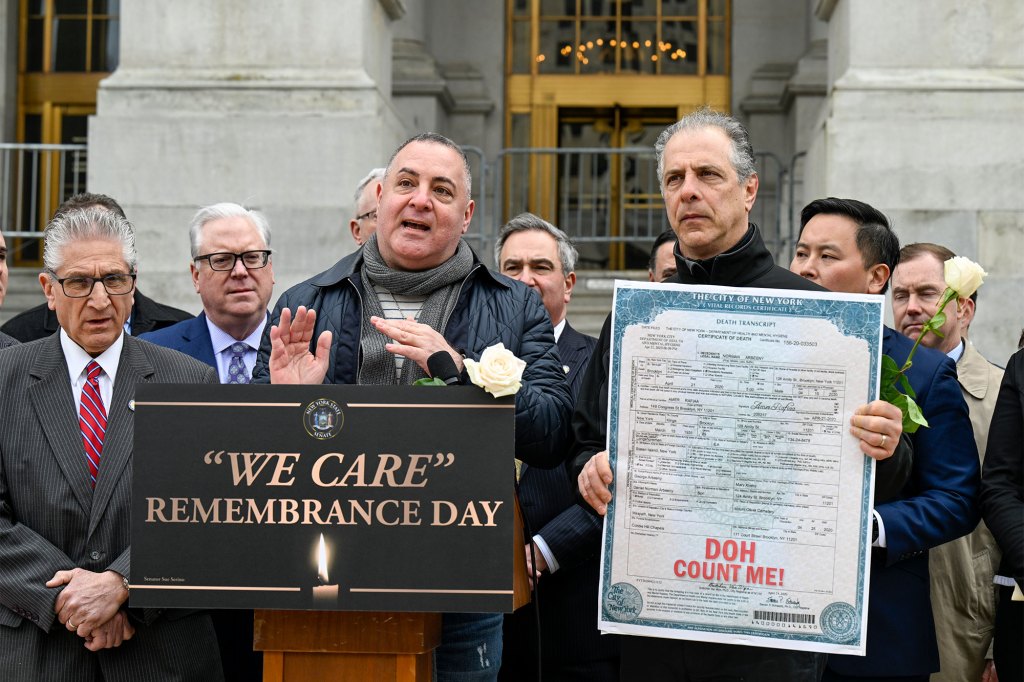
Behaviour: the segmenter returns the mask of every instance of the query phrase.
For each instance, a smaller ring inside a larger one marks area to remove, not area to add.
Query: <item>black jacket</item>
[[[1008,361],[990,426],[981,484],[981,504],[984,520],[1003,553],[999,574],[1013,579],[1024,590],[1024,350],[1019,350]]]
[[[476,361],[487,347],[500,343],[527,363],[520,390],[516,395],[515,435],[517,457],[533,465],[547,468],[560,465],[570,433],[571,398],[557,350],[549,317],[536,293],[521,283],[490,271],[477,261],[462,284],[457,303],[442,332],[448,344]],[[316,327],[311,342],[312,351],[322,330],[330,330],[333,336],[330,359],[325,383],[358,384],[363,287],[360,274],[362,260],[360,251],[344,258],[328,270],[291,288],[278,300],[264,333],[253,374],[254,383],[269,383],[270,328],[277,323],[285,306],[293,311],[300,305],[317,311]]]
[[[751,223],[747,233],[737,246],[707,261],[690,261],[681,256],[677,245],[675,254],[678,270],[676,275],[668,279],[667,283],[823,291],[821,287],[775,264],[772,256],[765,246],[757,227]],[[606,428],[611,315],[603,325],[594,357],[583,380],[573,417],[574,452],[570,460],[570,480],[575,481],[586,462],[595,454],[607,448]]]
[[[185,311],[155,302],[136,289],[134,296],[134,303],[131,320],[132,336],[138,336],[146,332],[164,328],[185,319],[192,319],[193,315]],[[44,303],[14,316],[3,325],[0,330],[23,343],[50,336],[60,328],[56,314]]]

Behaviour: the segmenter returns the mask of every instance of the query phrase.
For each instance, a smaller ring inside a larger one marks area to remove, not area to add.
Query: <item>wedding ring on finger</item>
[[[879,446],[879,447],[884,449],[887,440],[887,436],[886,434],[882,434],[881,439]]]
[[[70,619],[68,619],[67,624],[69,630],[77,630],[77,626],[76,626],[72,623]]]

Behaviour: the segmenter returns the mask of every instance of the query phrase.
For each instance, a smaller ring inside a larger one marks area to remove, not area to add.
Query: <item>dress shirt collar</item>
[[[957,346],[947,353],[947,356],[951,358],[955,362],[953,363],[958,363],[964,352],[964,341],[965,340],[961,339]]]
[[[205,319],[209,331],[212,347],[215,355],[219,355],[239,340],[237,340],[214,324],[207,315]],[[264,316],[263,320],[251,334],[240,341],[247,345],[251,350],[255,350],[259,348],[265,326],[267,321],[266,316]]]
[[[562,321],[555,325],[554,330],[554,334],[555,342],[558,342],[563,331],[566,325],[566,318],[563,317]]]
[[[99,364],[105,375],[110,378],[111,386],[115,380],[124,341],[124,333],[120,334],[106,350],[94,359],[82,348],[68,336],[62,328],[59,333],[61,345],[69,373],[71,385],[75,386],[83,374],[88,363],[94,360]]]

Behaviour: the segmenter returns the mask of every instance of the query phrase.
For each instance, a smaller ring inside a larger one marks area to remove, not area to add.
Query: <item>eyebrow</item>
[[[446,176],[437,176],[432,178],[432,182],[437,182],[449,184],[453,187],[456,187],[456,183],[451,179]],[[407,174],[419,178],[422,174],[408,167],[403,167],[397,170],[397,174]]]
[[[803,248],[812,249],[816,248],[821,250],[830,249],[837,251],[841,251],[838,245],[830,242],[815,245],[813,244],[808,244],[807,242],[799,241],[796,246],[798,248]]]

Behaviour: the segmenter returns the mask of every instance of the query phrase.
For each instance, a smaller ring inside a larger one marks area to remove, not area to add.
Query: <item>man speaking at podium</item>
[[[501,343],[527,364],[516,399],[515,432],[517,457],[532,465],[549,468],[559,464],[569,435],[571,399],[554,341],[552,325],[539,297],[525,285],[489,271],[462,239],[474,214],[469,163],[460,148],[445,136],[426,132],[403,143],[391,157],[377,195],[378,230],[363,246],[360,258],[342,260],[330,269],[290,289],[279,299],[261,346],[253,376],[255,382],[318,384],[408,385],[429,374],[453,383],[465,381],[463,358],[478,360],[485,348]],[[441,645],[435,653],[437,680],[495,680],[501,663],[502,614],[444,614]]]

